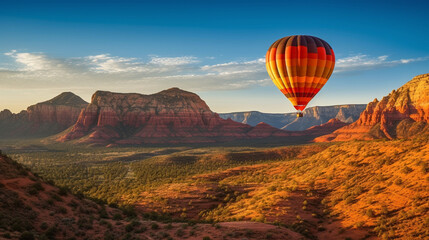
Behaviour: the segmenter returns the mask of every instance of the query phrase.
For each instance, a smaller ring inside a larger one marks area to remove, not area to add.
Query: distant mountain
[[[296,113],[275,114],[271,113],[263,113],[256,111],[245,112],[223,113],[218,115],[224,119],[228,119],[229,118],[235,121],[240,122],[254,126],[261,122],[264,122],[277,128],[293,131],[302,131],[311,127],[326,123],[331,119],[335,118],[346,123],[351,123],[355,121],[359,118],[361,112],[365,109],[366,105],[364,104],[352,104],[348,105],[319,106],[308,108],[304,111],[304,117],[300,118],[296,118]]]
[[[70,92],[64,92],[50,100],[33,105],[17,114],[12,113],[6,109],[0,112],[0,138],[12,138],[35,137],[43,137],[58,133],[68,128],[76,122],[80,112],[88,103],[86,102],[78,96]]]
[[[257,111],[250,111],[248,112],[240,112],[224,113],[220,113],[219,116],[224,119],[230,119],[234,121],[239,122],[253,126],[255,126],[261,122],[263,122],[277,128],[281,128],[287,124],[287,123],[291,122],[296,118],[296,114],[290,113],[281,114],[269,113],[264,113]]]
[[[331,134],[317,138],[316,141],[344,141],[354,139],[358,139],[362,140],[384,138],[390,139],[399,138],[407,138],[429,130],[429,74],[423,74],[415,77],[410,81],[398,89],[394,90],[380,101],[376,99],[368,104],[358,120],[352,124],[339,129]]]

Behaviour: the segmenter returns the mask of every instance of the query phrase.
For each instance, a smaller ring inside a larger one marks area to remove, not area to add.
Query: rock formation
[[[389,95],[384,97],[379,101],[376,99],[368,104],[366,108],[362,113],[357,121],[349,125],[339,129],[331,134],[317,138],[315,141],[344,141],[354,139],[364,140],[382,138],[392,139],[397,138],[406,138],[411,137],[415,134],[427,130],[429,121],[429,74],[423,74],[415,77],[410,81],[398,89],[392,91]]]
[[[222,118],[226,119],[230,118],[235,121],[240,122],[254,126],[261,122],[264,122],[274,127],[286,130],[295,131],[301,131],[311,127],[326,123],[331,119],[335,118],[346,123],[351,123],[357,120],[361,112],[365,109],[366,105],[364,104],[352,104],[348,105],[322,106],[311,107],[304,110],[304,118],[297,118],[295,113],[274,114],[270,113],[263,113],[255,111],[228,113],[219,114]]]
[[[176,88],[172,88],[152,95],[145,95],[134,93],[127,94],[98,91],[93,95],[91,103],[82,111],[75,125],[57,140],[62,142],[76,139],[80,142],[107,144],[111,143],[120,144],[165,143],[176,143],[209,142],[247,138],[261,138],[271,136],[290,136],[288,132],[273,128],[261,132],[248,125],[220,118],[216,113],[212,112],[205,102],[196,94]]]
[[[12,113],[6,109],[0,112],[0,138],[12,138],[35,137],[43,137],[58,133],[65,130],[75,123],[82,108],[89,104],[76,95],[70,92],[65,92],[52,99],[44,102],[33,105],[17,114]]]
[[[346,123],[339,120],[335,118],[331,119],[327,122],[323,124],[311,127],[304,131],[303,132],[308,134],[311,135],[315,135],[313,136],[319,135],[317,136],[328,134],[333,132],[338,129],[343,127],[349,125],[349,123]]]

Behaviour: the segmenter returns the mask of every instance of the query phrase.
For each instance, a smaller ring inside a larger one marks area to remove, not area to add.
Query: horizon
[[[214,112],[222,113],[256,111],[267,113],[286,113],[295,111],[291,104],[273,84],[265,70],[265,54],[268,48],[275,40],[288,35],[305,34],[317,36],[328,42],[334,50],[337,58],[334,73],[321,91],[307,107],[355,104],[366,104],[375,98],[379,99],[407,82],[417,75],[428,73],[429,48],[427,44],[429,21],[424,12],[429,6],[429,2],[419,1],[409,4],[403,1],[362,1],[355,3],[337,1],[326,3],[310,1],[306,5],[272,1],[264,2],[218,1],[214,4],[194,1],[183,3],[168,1],[157,2],[75,1],[48,2],[44,1],[15,1],[3,4],[0,14],[2,37],[0,41],[0,110],[7,109],[17,113],[36,103],[48,100],[63,92],[71,91],[89,103],[92,94],[99,89],[115,92],[134,92],[142,94],[149,94],[175,87],[198,94]],[[272,13],[273,4],[279,9],[295,9],[283,14]]]
[[[65,91],[67,92],[62,92],[52,97],[30,105],[26,108],[21,110],[17,112],[15,112],[7,108],[1,109],[0,112],[6,110],[8,110],[15,114],[17,114],[21,112],[22,111],[26,111],[28,107],[32,106],[37,104],[46,102],[66,93],[70,93],[81,98],[83,100],[89,104],[91,103],[91,99],[88,100],[83,98],[77,94],[71,91]],[[255,110],[244,111],[230,112],[218,112],[214,111],[211,109],[209,104],[207,104],[212,111],[219,114],[239,113],[242,112],[259,112],[267,114],[283,114],[294,113],[297,111],[295,110],[288,112],[281,112],[283,113],[275,112],[263,112]],[[356,104],[352,103],[350,104],[346,104],[324,105],[320,105],[308,107],[306,109],[317,107],[330,107],[339,106],[360,105],[368,105],[366,104]],[[165,89],[158,92],[150,94],[144,94],[136,92],[114,92],[112,93],[129,94],[139,94],[148,96],[156,94],[163,91],[168,90],[168,89]],[[187,91],[187,90],[176,87],[169,88],[169,89],[176,88],[177,88],[183,91]],[[100,90],[96,90],[97,93],[99,91],[104,92],[110,92],[112,91]],[[201,98],[204,102],[205,102],[205,100]]]

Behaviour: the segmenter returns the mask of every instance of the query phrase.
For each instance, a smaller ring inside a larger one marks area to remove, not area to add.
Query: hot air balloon
[[[333,72],[335,64],[335,55],[330,45],[322,39],[316,37],[303,35],[295,35],[282,38],[274,42],[267,51],[266,58],[266,66],[268,74],[274,83],[280,90],[290,101],[298,112],[297,114],[298,118],[303,116],[302,112],[311,100],[320,90],[325,84]]]

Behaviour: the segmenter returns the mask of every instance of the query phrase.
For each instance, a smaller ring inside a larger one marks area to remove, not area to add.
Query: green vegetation
[[[217,229],[217,221],[252,221],[269,223],[288,228],[312,240],[319,234],[344,234],[343,239],[348,238],[347,233],[355,229],[368,231],[370,235],[385,239],[404,238],[417,239],[428,235],[429,220],[425,220],[429,207],[427,202],[428,158],[427,139],[388,141],[382,140],[366,142],[358,141],[330,144],[315,144],[277,148],[235,147],[178,147],[161,149],[152,147],[132,148],[79,148],[63,149],[57,146],[39,151],[9,150],[10,155],[45,179],[62,187],[46,200],[46,205],[55,206],[55,202],[61,202],[70,191],[113,206],[119,206],[124,214],[109,214],[101,209],[99,213],[100,218],[121,222],[140,217],[149,220],[169,222],[175,220],[209,222]],[[176,230],[173,224],[160,225],[155,222],[142,226],[127,222],[124,226],[126,233],[155,232],[154,238],[170,238],[193,235],[194,229],[184,231],[192,222]],[[78,222],[80,231],[91,229],[94,219],[80,218]],[[27,189],[29,195],[40,195],[41,187],[36,182]],[[329,224],[335,221],[341,221],[341,227],[331,231]],[[21,228],[19,232],[28,231],[21,222],[10,227]],[[129,205],[138,202],[146,209],[135,209]],[[69,206],[77,210],[81,207],[70,201]],[[65,214],[64,209],[56,208],[55,214]],[[255,234],[247,230],[242,236],[251,237]],[[270,239],[274,235],[267,234],[265,238]]]
[[[38,175],[60,187],[59,196],[65,196],[69,190],[76,194],[82,194],[94,200],[100,200],[107,203],[124,204],[121,200],[122,196],[127,195],[130,201],[135,201],[142,191],[152,189],[164,184],[187,181],[190,176],[219,171],[235,167],[286,160],[290,160],[299,155],[301,146],[294,146],[267,151],[262,148],[236,147],[213,147],[193,148],[189,147],[157,148],[150,147],[146,148],[112,148],[96,147],[90,148],[55,145],[50,149],[45,147],[41,148],[31,145],[30,150],[23,147],[8,152],[10,156],[29,168]],[[317,144],[313,151],[308,151],[310,155],[327,147],[329,144]],[[39,190],[37,184],[27,191],[36,195]]]

